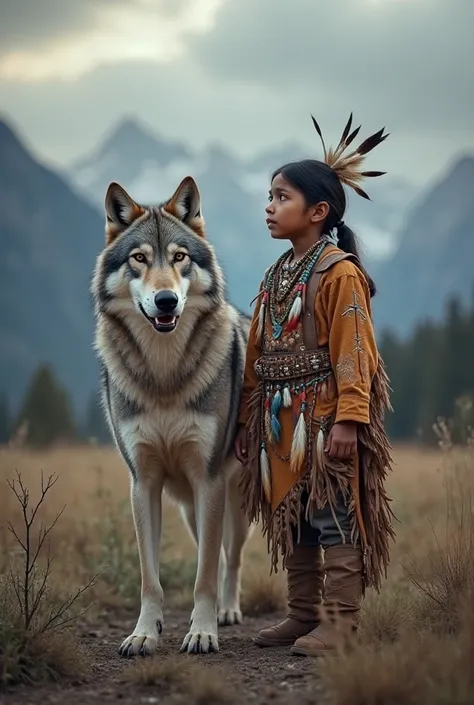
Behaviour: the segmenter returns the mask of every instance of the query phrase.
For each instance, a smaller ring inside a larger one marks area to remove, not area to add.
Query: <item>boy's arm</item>
[[[329,334],[329,351],[338,391],[338,402],[335,423],[348,422],[369,424],[370,389],[377,365],[378,354],[371,317],[370,294],[365,278],[358,271],[353,274],[344,274],[328,282],[323,293],[326,305]]]

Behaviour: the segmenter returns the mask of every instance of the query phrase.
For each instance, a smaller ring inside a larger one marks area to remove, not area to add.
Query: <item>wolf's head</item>
[[[223,299],[223,278],[211,245],[206,241],[198,187],[192,177],[185,177],[170,200],[158,206],[151,207],[137,204],[118,183],[110,183],[105,200],[106,224],[106,247],[99,257],[94,278],[93,291],[97,309],[117,314],[138,313],[159,333],[170,333],[175,330],[184,311],[194,309],[195,314],[209,310]]]

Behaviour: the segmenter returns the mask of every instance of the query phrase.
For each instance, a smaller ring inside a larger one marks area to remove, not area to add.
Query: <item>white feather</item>
[[[325,441],[324,434],[321,428],[320,428],[317,435],[316,446],[316,453],[318,468],[322,468],[324,465],[324,451]]]
[[[264,494],[267,502],[271,504],[271,476],[269,462],[267,454],[265,448],[262,448],[260,455],[260,466],[261,478]]]
[[[266,304],[262,303],[259,312],[258,321],[257,332],[257,336],[260,340],[263,334],[265,317],[265,305]]]
[[[297,296],[291,308],[288,319],[290,321],[294,320],[299,318],[302,310],[302,301],[301,296]]]
[[[291,451],[290,467],[292,472],[299,472],[304,461],[306,448],[307,436],[304,413],[300,413],[299,417],[293,436]]]
[[[284,408],[290,408],[292,405],[292,399],[291,394],[289,388],[285,386],[283,390],[283,404]]]

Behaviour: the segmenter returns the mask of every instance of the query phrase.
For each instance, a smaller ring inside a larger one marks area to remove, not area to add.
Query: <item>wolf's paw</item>
[[[140,629],[138,624],[133,634],[126,638],[122,643],[119,649],[120,656],[127,658],[132,658],[137,655],[144,656],[142,657],[153,655],[157,649],[159,635],[162,631],[162,622],[158,621],[151,626],[144,629]]]
[[[183,643],[180,650],[181,653],[195,654],[217,652],[219,651],[218,639],[216,627],[217,626],[217,622],[214,628],[203,624],[201,629],[199,624],[195,623],[191,626],[191,629],[184,639]]]
[[[242,617],[242,613],[239,609],[231,608],[224,608],[219,610],[218,618],[218,622],[219,626],[230,626],[238,624],[242,624],[243,619]]]

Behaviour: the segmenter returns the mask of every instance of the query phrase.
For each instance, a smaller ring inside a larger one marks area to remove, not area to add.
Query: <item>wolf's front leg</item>
[[[218,571],[223,529],[223,519],[225,503],[225,482],[223,477],[216,477],[195,485],[195,501],[198,539],[198,563],[194,594],[194,606],[190,630],[183,642],[181,651],[191,653],[206,653],[212,651],[218,652],[217,617]]]
[[[162,605],[163,601],[163,592],[159,577],[159,560],[162,517],[162,482],[156,475],[157,470],[155,466],[153,480],[143,472],[132,479],[131,490],[131,501],[141,569],[141,605],[140,614],[135,628],[132,634],[122,642],[119,652],[123,657],[132,657],[138,654],[143,656],[155,653],[159,635],[162,631],[163,621]]]

